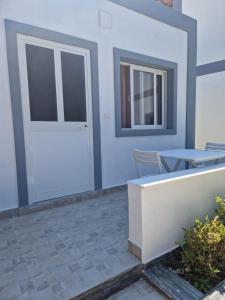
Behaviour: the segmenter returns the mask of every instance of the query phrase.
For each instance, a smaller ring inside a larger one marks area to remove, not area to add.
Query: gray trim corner
[[[93,112],[93,131],[94,139],[93,137],[94,149],[94,165],[95,189],[98,190],[102,188],[101,148],[100,125],[99,98],[98,60],[98,51],[96,42],[89,41],[61,33],[38,27],[9,20],[5,20],[6,39],[9,76],[13,121],[14,132],[17,175],[19,205],[20,207],[28,205],[29,202],[28,197],[25,146],[23,122],[22,103],[20,82],[19,65],[18,59],[17,38],[18,33],[65,44],[73,46],[85,48],[90,50],[91,60],[92,90]]]
[[[187,102],[186,125],[186,148],[195,148],[195,127],[196,105],[196,73],[197,51],[197,21],[175,10],[158,4],[153,0],[109,0],[112,2],[123,7],[131,10],[169,25],[187,32],[188,36],[188,43],[187,66]]]
[[[114,55],[114,82],[115,104],[115,133],[116,137],[120,137],[161,135],[171,135],[177,133],[177,63],[172,62],[137,53],[121,49],[115,48],[113,49]],[[121,100],[120,96],[121,92],[120,81],[120,63],[123,62],[129,63],[146,67],[154,68],[162,70],[167,71],[167,116],[166,115],[167,123],[167,128],[163,129],[142,129],[122,128],[121,121]]]

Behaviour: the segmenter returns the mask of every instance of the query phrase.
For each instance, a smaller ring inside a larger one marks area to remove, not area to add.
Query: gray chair
[[[205,148],[205,150],[216,151],[225,151],[225,144],[216,143],[208,142],[207,142]]]
[[[207,142],[205,146],[205,150],[210,151],[224,151],[225,153],[225,144],[216,143],[212,142]],[[223,158],[221,159],[217,159],[213,161],[200,163],[196,166],[202,168],[203,167],[212,166],[213,164],[222,163],[220,162],[225,162],[225,159]]]
[[[205,148],[205,150],[214,151],[224,151],[225,153],[225,144],[219,143],[207,142]],[[220,163],[224,163],[225,161],[225,160],[223,157],[222,159],[218,159],[214,161],[215,164]],[[207,165],[211,164],[209,163],[205,164]]]
[[[135,149],[133,149],[133,156],[134,158],[137,175],[139,178],[144,177],[149,175],[162,174],[163,172],[163,166],[160,157],[159,153],[155,151],[143,151]],[[149,169],[149,174],[142,175],[141,172],[141,166],[148,167]]]

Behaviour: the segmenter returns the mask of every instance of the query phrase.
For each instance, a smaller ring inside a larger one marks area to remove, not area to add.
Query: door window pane
[[[120,80],[121,78],[121,122],[122,128],[131,128],[131,112],[130,93],[130,67],[125,65],[121,65]]]
[[[65,52],[61,52],[62,79],[63,89],[64,113],[64,120],[72,122],[86,122],[86,103],[85,80],[84,58],[83,56]]]
[[[42,47],[28,44],[26,44],[27,69],[28,77],[29,98],[30,104],[30,109],[31,121],[57,121],[57,113],[56,90],[55,76],[54,57],[54,53],[52,49]]]

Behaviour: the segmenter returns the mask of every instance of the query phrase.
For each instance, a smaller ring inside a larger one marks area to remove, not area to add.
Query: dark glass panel
[[[86,122],[86,100],[85,81],[85,77],[84,58],[83,56],[65,52],[61,52],[62,77],[63,89],[64,111],[64,117],[65,121],[72,122]]]
[[[50,49],[38,46],[27,44],[26,49],[27,65],[28,79],[29,95],[30,107],[31,121],[57,121],[57,113],[56,90],[55,76],[54,57],[54,53],[52,49]]]

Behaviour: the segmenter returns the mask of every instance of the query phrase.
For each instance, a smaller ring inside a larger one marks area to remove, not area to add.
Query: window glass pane
[[[141,84],[141,72],[136,70],[134,70],[133,75],[133,83],[134,101],[134,124],[137,125],[141,125],[142,123],[142,101]]]
[[[62,77],[63,89],[64,111],[64,117],[65,121],[78,122],[86,122],[86,103],[85,80],[84,58],[83,56],[65,52],[61,52]]]
[[[30,103],[30,107],[31,121],[57,121],[57,112],[56,91],[55,76],[54,57],[54,53],[52,49],[26,44],[27,69],[28,75],[29,99]]]
[[[143,72],[143,95],[144,105],[143,109],[144,117],[143,122],[144,120],[144,125],[154,125],[154,74],[146,72]]]
[[[120,68],[121,88],[121,122],[122,128],[131,128],[131,111],[130,92],[130,68],[129,66],[121,65]]]
[[[156,90],[157,106],[157,123],[158,125],[162,125],[162,76],[160,75],[156,75]]]
[[[145,72],[134,70],[134,124],[137,125],[154,125],[154,74],[153,74],[149,72]]]

